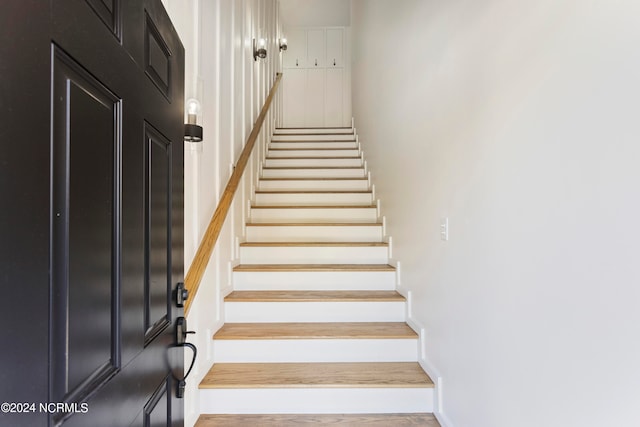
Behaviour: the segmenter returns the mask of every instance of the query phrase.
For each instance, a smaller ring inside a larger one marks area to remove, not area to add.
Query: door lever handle
[[[176,321],[176,345],[181,346],[186,344],[186,338],[188,334],[194,334],[197,332],[187,330],[187,322],[186,318],[182,317],[178,317]]]

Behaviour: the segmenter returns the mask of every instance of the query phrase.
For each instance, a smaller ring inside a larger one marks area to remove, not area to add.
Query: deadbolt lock
[[[189,291],[185,288],[185,286],[183,282],[177,283],[175,299],[176,297],[176,306],[179,307],[184,307],[184,302],[188,299],[189,295]]]

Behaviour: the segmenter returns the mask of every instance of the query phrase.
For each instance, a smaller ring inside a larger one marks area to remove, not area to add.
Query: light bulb
[[[197,117],[200,112],[200,104],[198,100],[192,98],[187,101],[187,123],[192,124],[197,124]]]

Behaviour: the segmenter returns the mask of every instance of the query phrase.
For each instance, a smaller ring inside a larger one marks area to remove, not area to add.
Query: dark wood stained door
[[[183,112],[184,50],[160,0],[1,0],[0,7],[0,187],[2,202],[0,225],[2,343],[0,373],[0,403],[7,402],[0,413],[1,426],[183,426],[183,400],[176,398],[177,379],[183,375],[183,349],[174,346],[176,319],[184,314],[175,301],[175,288],[183,279]]]

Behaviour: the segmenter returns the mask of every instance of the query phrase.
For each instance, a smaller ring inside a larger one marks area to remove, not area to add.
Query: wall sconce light
[[[184,140],[190,142],[198,142],[202,141],[203,137],[203,128],[197,124],[198,120],[201,110],[200,104],[198,100],[192,98],[188,100],[186,105],[187,109],[187,123],[185,123],[184,136]]]
[[[265,39],[261,38],[256,42],[256,40],[254,37],[253,42],[253,53],[254,61],[257,61],[258,58],[264,59],[267,56],[266,43]]]
[[[287,40],[286,38],[282,38],[281,40],[280,38],[279,47],[280,51],[286,51],[288,46],[287,45]]]

